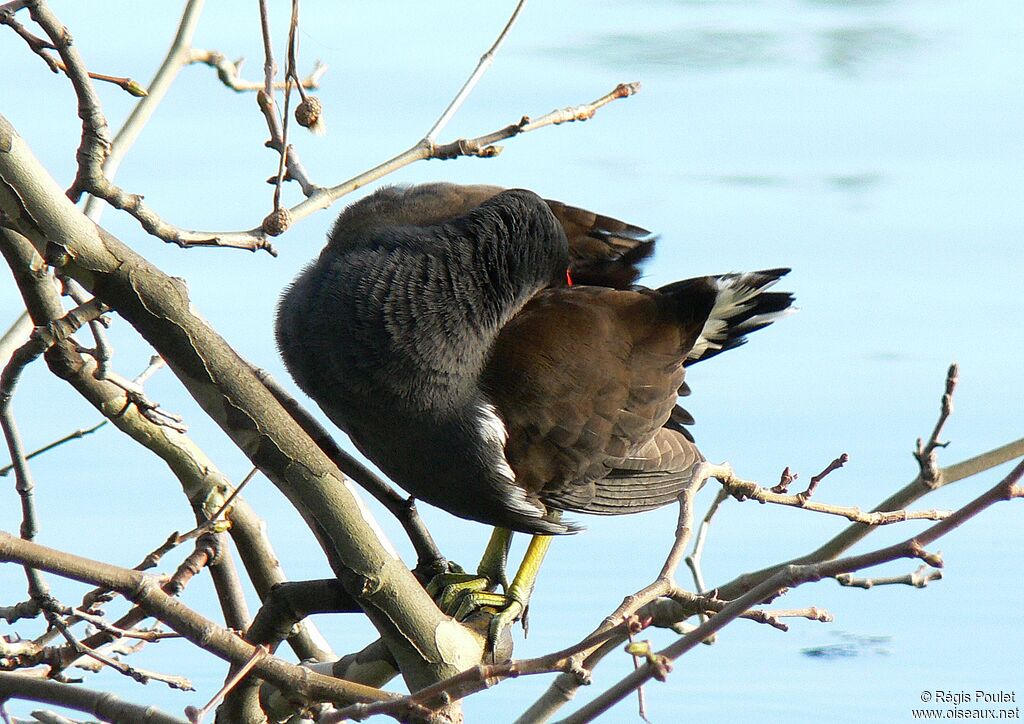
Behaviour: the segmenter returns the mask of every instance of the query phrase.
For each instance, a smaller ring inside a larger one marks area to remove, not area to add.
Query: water
[[[966,3],[943,1],[665,2],[531,3],[500,56],[441,140],[484,133],[529,115],[598,98],[621,81],[642,80],[642,93],[604,108],[591,122],[550,128],[506,142],[498,159],[419,163],[390,178],[397,183],[439,179],[522,186],[646,226],[661,234],[661,248],[646,280],[653,285],[696,274],[787,265],[801,312],[751,339],[749,346],[691,370],[695,434],[709,458],[730,460],[742,475],[772,484],[786,464],[808,478],[843,450],[852,462],[824,482],[819,499],[869,507],[914,477],[913,440],[932,430],[946,366],[958,360],[962,374],[942,462],[951,463],[1022,436],[1024,400],[1020,378],[1023,206],[1024,14],[1015,0]],[[1024,694],[1020,671],[1024,624],[1018,544],[1023,529],[1018,503],[1006,503],[941,541],[946,577],[923,590],[899,587],[849,591],[827,581],[794,591],[780,605],[828,607],[835,624],[794,621],[788,634],[742,621],[680,661],[668,683],[647,687],[651,721],[909,721],[923,690],[1000,689]],[[302,159],[317,183],[336,183],[413,144],[429,127],[503,23],[509,3],[357,3],[304,5],[303,64],[318,56],[331,65],[323,89],[329,136],[297,140]],[[187,68],[117,178],[180,226],[248,229],[266,214],[272,191],[261,181],[277,169],[254,98],[222,90],[209,68]],[[112,429],[35,462],[43,543],[129,566],[192,519],[169,473]],[[531,633],[516,654],[537,656],[583,636],[626,595],[655,576],[674,527],[674,510],[639,517],[587,519],[588,532],[554,544],[531,609]],[[133,221],[108,212],[103,224],[167,271],[188,280],[195,306],[244,356],[285,379],[271,340],[272,309],[280,289],[319,248],[334,211],[306,220],[278,241],[281,257],[171,248],[144,236]],[[3,111],[63,184],[72,178],[77,129],[71,90],[9,32],[0,36]],[[728,503],[713,526],[704,563],[710,585],[810,549],[843,527],[840,520],[756,505]],[[148,80],[161,57],[179,8],[110,2],[99,9],[54,2],[93,70]],[[139,666],[193,675],[200,692],[188,695],[102,673],[89,683],[175,712],[202,701],[220,686],[221,663],[168,641],[132,657]],[[19,388],[14,405],[29,448],[95,420],[95,413],[42,368],[32,368]],[[245,494],[265,518],[288,576],[301,580],[330,574],[310,535],[271,484],[259,477]],[[262,59],[255,13],[248,3],[220,2],[206,9],[195,45],[249,58],[246,77],[257,78]],[[152,397],[187,417],[194,438],[235,481],[248,465],[165,371],[146,386]],[[468,721],[505,721],[548,685],[542,677],[510,681],[466,703]],[[425,515],[445,554],[471,567],[488,534],[484,528],[428,509]],[[316,619],[340,653],[372,639],[370,626],[351,616]],[[996,470],[939,492],[921,506],[955,508],[1000,479]],[[120,322],[113,331],[117,369],[130,375],[144,368],[148,353]],[[633,668],[624,655],[603,663],[583,701]],[[185,601],[216,617],[208,580],[201,576],[186,590]],[[21,599],[24,583],[18,569],[0,568],[2,604]],[[0,501],[0,526],[17,530],[18,503],[10,482]],[[105,108],[115,126],[131,106],[121,92],[102,87]],[[0,308],[12,319],[19,301],[10,281],[0,285]],[[880,544],[902,539],[925,524],[910,524],[873,535]],[[853,656],[809,657],[803,649],[843,645]],[[609,718],[635,720],[635,703],[622,703]],[[276,9],[278,47],[283,46],[286,7]],[[910,562],[880,568],[879,576],[910,572]],[[57,586],[64,600],[77,600],[79,587]],[[400,532],[381,515],[384,526],[403,551]],[[672,640],[664,631],[650,633],[657,646]],[[23,716],[33,707],[19,702],[7,710]]]

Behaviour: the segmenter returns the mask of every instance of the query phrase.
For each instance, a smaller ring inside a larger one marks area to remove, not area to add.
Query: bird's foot
[[[496,593],[499,584],[491,578],[477,574],[448,573],[437,576],[428,584],[427,589],[444,613],[486,635],[487,654],[494,662],[507,660],[511,655],[512,641],[511,630],[518,621],[525,620],[526,604],[513,594]]]
[[[482,591],[465,593],[458,601],[458,606],[453,615],[455,619],[478,630],[482,634],[486,633],[486,655],[492,663],[507,661],[511,658],[513,646],[512,629],[517,622],[523,621],[525,630],[526,604],[512,595]]]
[[[426,587],[427,592],[432,596],[443,612],[458,619],[457,613],[461,607],[461,602],[465,597],[475,595],[489,595],[497,586],[496,582],[484,575],[461,572],[450,572],[435,576]]]

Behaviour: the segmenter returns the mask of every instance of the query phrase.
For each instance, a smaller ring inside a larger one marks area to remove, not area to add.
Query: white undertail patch
[[[764,274],[726,274],[714,279],[718,292],[712,309],[696,342],[686,358],[693,360],[699,359],[710,350],[718,350],[730,339],[790,314],[793,310],[789,308],[781,311],[755,315],[738,325],[730,325],[729,321],[747,311],[755,303],[755,299],[779,280],[773,278],[764,283]]]

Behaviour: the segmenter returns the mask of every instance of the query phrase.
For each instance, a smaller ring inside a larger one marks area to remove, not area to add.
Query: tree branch
[[[67,262],[61,271],[72,276],[125,317],[160,354],[206,412],[293,503],[318,537],[336,574],[357,599],[391,647],[411,687],[418,688],[458,672],[479,660],[484,642],[479,635],[445,617],[400,560],[342,475],[283,409],[227,343],[195,313],[182,285],[161,272],[112,236],[87,220],[66,198],[4,118],[0,117],[0,147],[11,149],[0,155],[0,204],[14,224],[41,248],[61,249],[59,256]]]
[[[253,657],[257,649],[233,633],[208,620],[162,590],[151,576],[84,558],[16,538],[0,530],[0,561],[20,563],[64,577],[117,591],[128,600],[138,605],[195,644],[224,660],[243,665]],[[273,657],[266,657],[255,665],[254,673],[304,700],[313,702],[324,701],[339,703],[383,700],[394,696],[380,690],[323,676]]]
[[[973,476],[1002,464],[1024,456],[1024,437],[989,451],[939,470],[937,483],[928,483],[920,475],[904,487],[877,505],[872,512],[893,510],[903,508],[939,488]],[[719,587],[720,595],[724,598],[735,598],[788,565],[803,565],[833,559],[859,542],[877,528],[860,523],[854,523],[812,552],[783,563],[777,564],[754,572],[746,573]]]
[[[133,404],[121,387],[96,378],[96,362],[82,357],[73,344],[61,343],[47,351],[47,361],[54,374],[68,382],[91,404],[120,430],[161,458],[179,481],[183,491],[198,512],[217,490],[229,491],[232,486],[210,458],[186,435],[153,422]],[[0,228],[0,250],[8,260],[28,309],[41,326],[65,314],[50,277],[44,273],[42,260],[26,238],[8,229]],[[273,585],[287,580],[267,535],[264,523],[244,500],[238,498],[232,504],[230,532],[257,593],[263,597]],[[312,622],[303,622],[289,641],[299,657],[331,661],[336,658]]]
[[[82,686],[58,683],[26,675],[0,672],[0,701],[10,698],[25,699],[78,710],[101,718],[114,724],[136,724],[143,722],[150,724],[188,724],[185,720],[174,717],[149,706],[129,703],[108,692],[90,690]]]
[[[924,548],[996,503],[1024,496],[1024,487],[1018,484],[1024,473],[1024,461],[1002,480],[985,493],[919,534],[894,545],[856,556],[806,565],[788,565],[726,606],[717,614],[691,632],[657,654],[658,662],[646,664],[611,687],[579,710],[562,720],[560,724],[579,724],[593,720],[642,684],[652,679],[665,676],[670,668],[670,663],[698,644],[708,635],[718,630],[760,602],[777,595],[784,589],[877,565],[902,558],[917,558],[940,568],[942,560]]]

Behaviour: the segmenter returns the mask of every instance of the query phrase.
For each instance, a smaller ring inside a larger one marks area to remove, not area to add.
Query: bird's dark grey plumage
[[[693,419],[675,403],[684,389],[684,367],[742,343],[745,334],[767,325],[790,307],[791,294],[766,292],[788,269],[690,279],[653,290],[635,286],[640,264],[653,250],[653,237],[644,229],[539,197],[529,191],[430,183],[408,188],[386,187],[342,212],[322,253],[297,279],[282,298],[277,323],[277,340],[287,367],[300,386],[380,469],[414,496],[460,516],[516,530],[545,534],[573,532],[577,527],[550,515],[553,509],[612,515],[647,510],[669,503],[691,482],[694,465],[703,459],[685,428]]]

